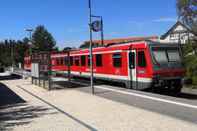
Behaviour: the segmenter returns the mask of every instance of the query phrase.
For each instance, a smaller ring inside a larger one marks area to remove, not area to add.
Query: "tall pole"
[[[29,34],[30,44],[30,55],[32,55],[32,31],[34,30],[29,30]]]
[[[103,18],[101,16],[101,28],[102,26],[101,33],[101,41],[103,47],[104,45],[104,31],[103,22]]]
[[[29,51],[30,59],[32,62],[32,47],[31,49],[32,43],[32,35],[33,29],[26,29],[25,32],[26,30],[29,34]],[[33,76],[31,79],[31,83],[33,84]]]
[[[12,72],[14,72],[15,59],[14,58],[14,47],[15,47],[13,43],[11,43],[11,53],[12,65]]]
[[[91,4],[91,0],[89,0],[89,24],[90,38],[89,52],[90,58],[90,68],[91,76],[90,81],[91,81],[90,85],[92,89],[92,94],[94,94],[94,86],[93,79],[94,75],[93,68],[93,55],[92,51],[93,53],[92,49],[93,51],[92,46],[92,26],[91,28],[92,20],[92,13]]]
[[[32,47],[31,49],[32,43],[32,35],[33,29],[26,29],[25,32],[26,30],[29,34],[29,47],[30,45],[29,49],[30,57],[32,54]]]

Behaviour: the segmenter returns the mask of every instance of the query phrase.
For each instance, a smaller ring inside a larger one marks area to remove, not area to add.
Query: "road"
[[[139,91],[128,89],[115,85],[100,84],[97,83],[95,87],[95,95],[104,98],[111,100],[140,108],[154,112],[155,112],[173,117],[179,119],[195,123],[197,124],[197,93],[192,93],[197,91],[195,90],[182,89],[184,90],[177,96],[169,95],[169,92],[160,93],[153,93],[149,91]],[[91,87],[87,87],[88,83],[88,81],[81,81],[79,79],[71,81],[76,84],[80,84],[84,86],[83,88],[76,88],[76,91],[77,90],[88,93],[92,93]]]

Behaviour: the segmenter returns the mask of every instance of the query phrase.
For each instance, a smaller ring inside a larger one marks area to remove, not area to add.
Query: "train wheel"
[[[183,86],[182,85],[180,81],[176,81],[173,86],[173,90],[172,88],[173,93],[178,94],[180,93]]]
[[[182,87],[175,87],[173,90],[174,95],[175,94],[177,94],[181,93],[181,91]]]

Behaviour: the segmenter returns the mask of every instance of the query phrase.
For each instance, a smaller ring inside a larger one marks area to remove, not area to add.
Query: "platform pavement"
[[[41,131],[45,130],[58,131],[76,130],[80,131],[91,130],[103,130],[122,131],[126,130],[143,131],[167,131],[197,131],[197,125],[195,124],[167,116],[157,113],[145,110],[131,106],[121,103],[105,99],[98,96],[94,96],[80,91],[74,88],[70,88],[59,90],[47,91],[39,87],[30,84],[30,80],[15,80],[11,81],[3,81],[2,83],[6,85],[10,89],[27,102],[22,107],[26,106],[34,109],[32,113],[35,117],[27,117],[16,121],[23,121],[23,123],[27,122],[26,124],[22,124],[14,125],[10,127],[15,131]],[[24,110],[18,110],[21,115],[25,114]],[[10,109],[6,109],[6,111],[13,110],[17,110],[13,107]],[[36,109],[41,109],[37,112]],[[15,108],[21,108],[20,106]]]

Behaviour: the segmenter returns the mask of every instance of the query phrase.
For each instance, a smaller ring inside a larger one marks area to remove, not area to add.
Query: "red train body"
[[[175,44],[163,44],[150,41],[143,41],[141,42],[135,42],[104,47],[94,48],[93,51],[93,60],[94,74],[95,78],[113,81],[117,81],[124,82],[128,88],[140,90],[154,86],[155,87],[168,87],[172,89],[177,92],[182,88],[181,80],[185,74],[185,70],[182,64],[181,55],[180,56],[179,46]],[[68,53],[52,53],[51,55],[52,71],[62,73],[68,73],[68,63],[70,63],[71,74],[75,76],[86,77],[90,77],[90,70],[89,49],[78,49],[80,50],[70,51],[69,55],[68,57]],[[29,70],[31,66],[30,58],[26,56],[25,61],[25,69]]]

